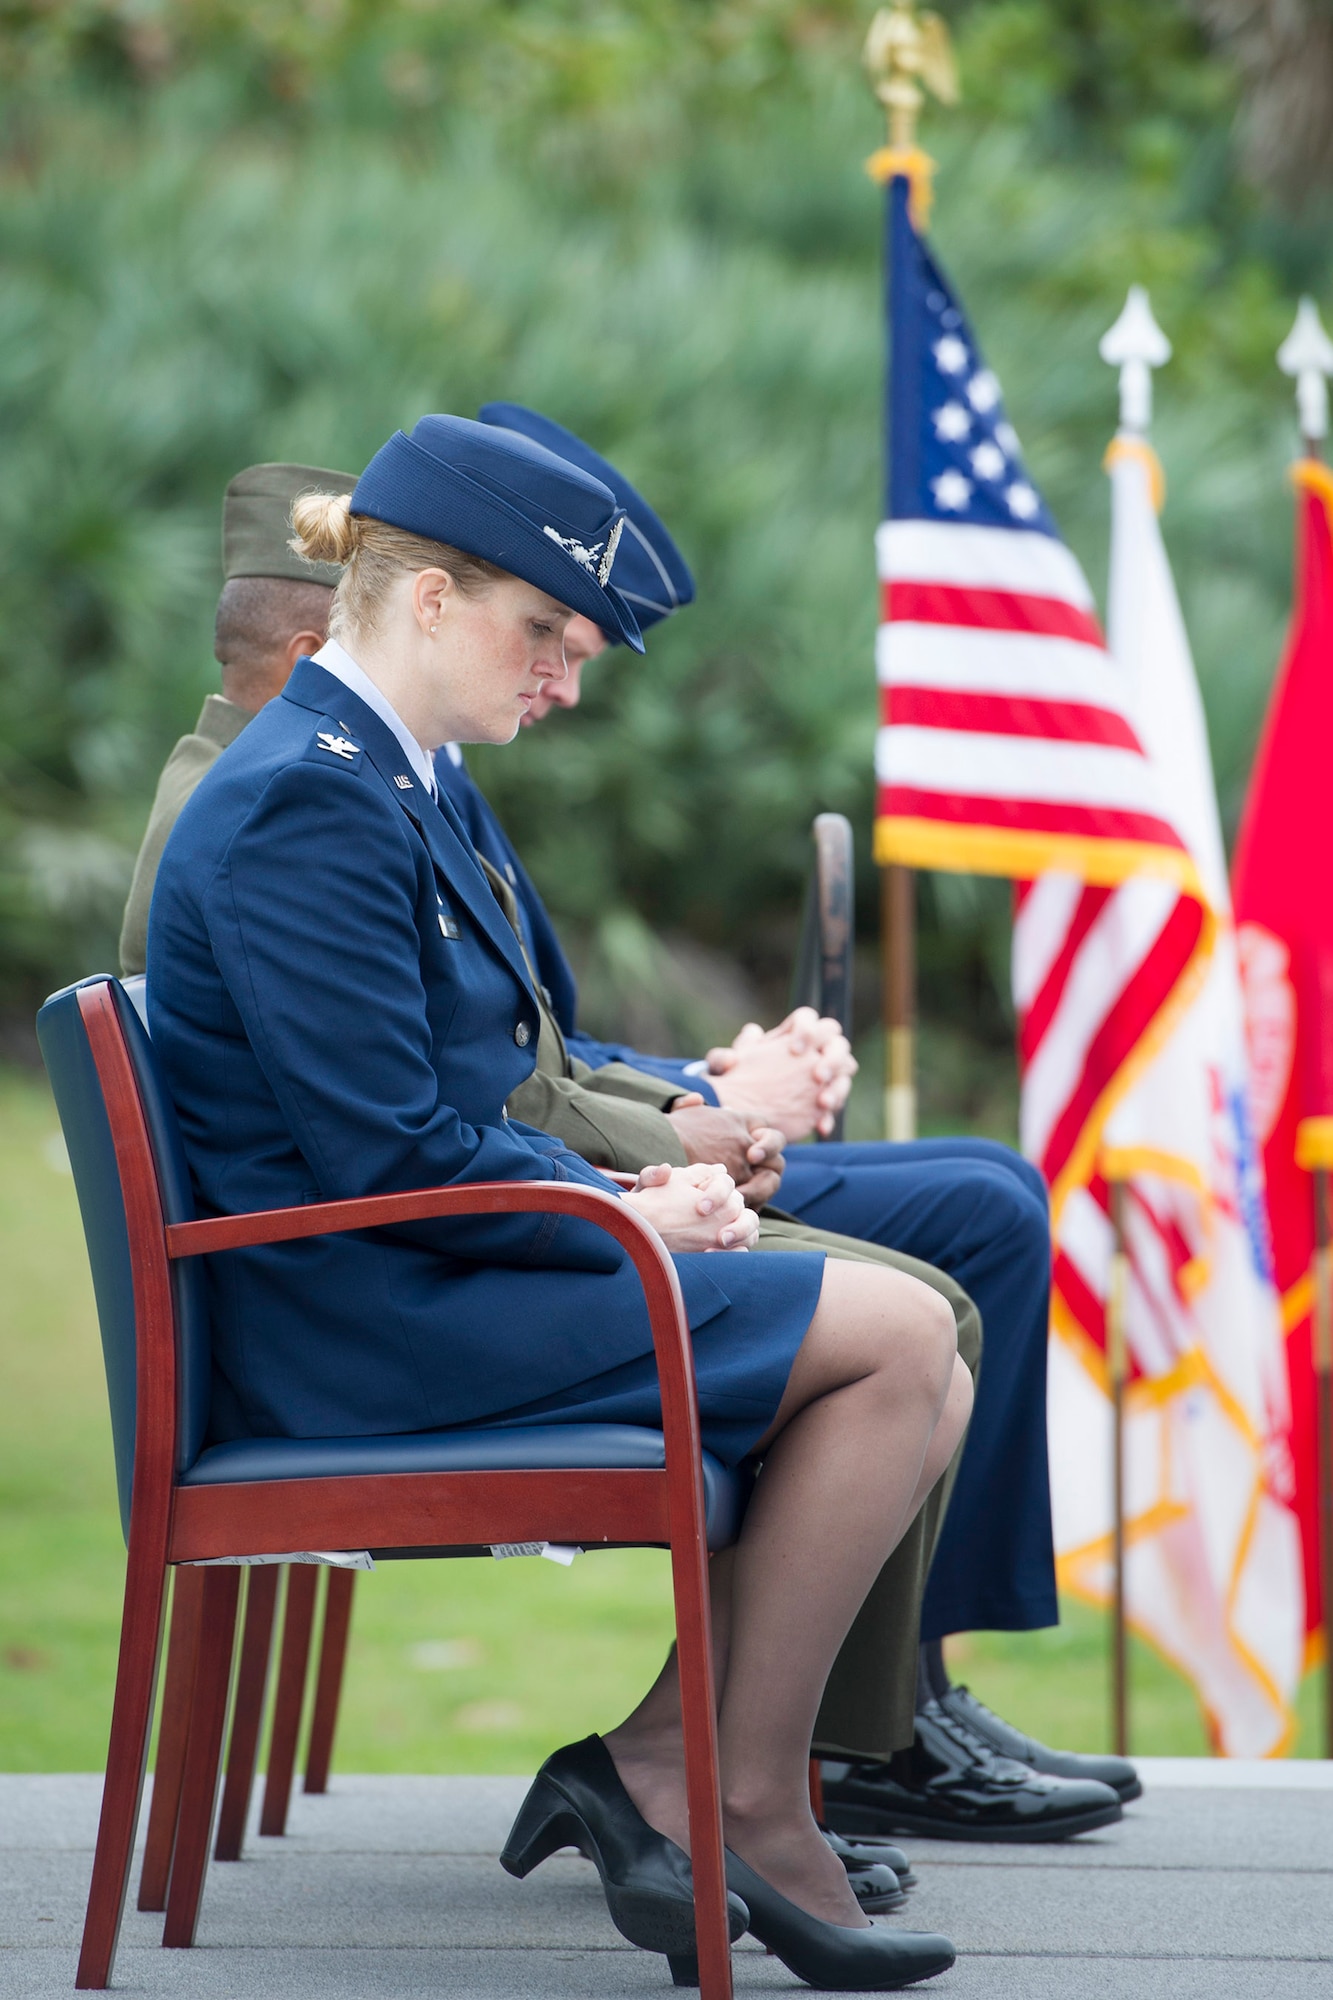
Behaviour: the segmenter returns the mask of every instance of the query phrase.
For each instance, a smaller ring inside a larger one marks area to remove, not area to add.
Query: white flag
[[[1113,1244],[1105,1176],[1127,1182],[1125,1213],[1131,1268],[1127,1313],[1132,1375],[1126,1398],[1127,1597],[1131,1623],[1195,1684],[1217,1751],[1236,1756],[1280,1755],[1288,1742],[1304,1647],[1300,1539],[1292,1507],[1285,1361],[1264,1216],[1261,1168],[1251,1129],[1240,989],[1224,854],[1202,705],[1153,499],[1161,473],[1148,446],[1125,438],[1111,448],[1113,511],[1108,637],[1111,654],[1132,687],[1131,714],[1204,883],[1215,933],[1190,985],[1123,1061],[1098,1107],[1086,1169],[1054,1213],[1056,1276],[1050,1375],[1050,1432],[1057,1549],[1062,1586],[1099,1603],[1110,1599],[1112,1506],[1110,1402],[1100,1333]],[[1118,887],[1099,910],[1083,952],[1096,948],[1095,976],[1066,982],[1064,1035],[1077,1044],[1083,1007],[1089,1035],[1106,1014],[1106,995],[1128,989],[1168,916],[1164,884],[1138,878]],[[1021,1002],[1047,963],[1081,884],[1047,875],[1025,896],[1015,928],[1015,988]],[[1039,1157],[1051,1080],[1028,1073],[1023,1096],[1024,1149]]]

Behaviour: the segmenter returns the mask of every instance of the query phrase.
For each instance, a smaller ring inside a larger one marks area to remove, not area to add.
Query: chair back
[[[127,1218],[121,1163],[147,1140],[159,1225],[195,1219],[196,1207],[176,1115],[146,1031],[118,979],[99,974],[50,996],[38,1014],[37,1031],[71,1163],[88,1249],[107,1377],[122,1527],[128,1532],[135,1454],[142,1330],[137,1323],[134,1282],[136,1250]],[[170,1276],[174,1328],[175,1468],[186,1471],[204,1447],[211,1390],[211,1352],[205,1279],[199,1259],[173,1261]],[[143,1116],[143,1130],[113,1121],[78,998],[81,991],[106,987]]]
[[[852,827],[844,815],[828,813],[817,816],[812,827],[815,855],[807,887],[800,940],[792,984],[792,1006],[811,1005],[821,1016],[837,1019],[850,1039],[851,1029],[854,940],[854,864]],[[841,1138],[843,1122],[841,1114],[831,1138]]]

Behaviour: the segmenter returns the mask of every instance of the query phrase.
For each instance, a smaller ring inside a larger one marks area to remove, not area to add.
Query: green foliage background
[[[781,997],[813,810],[849,811],[868,863],[882,348],[878,195],[861,170],[881,128],[857,61],[869,4],[680,0],[73,0],[58,8],[5,0],[0,42],[0,1003],[16,1019],[54,984],[112,960],[121,899],[160,761],[210,687],[220,490],[243,463],[278,456],[357,468],[395,425],[502,396],[535,403],[582,431],[638,479],[676,530],[699,580],[699,604],[655,636],[646,666],[617,654],[590,672],[585,708],[474,762],[579,951],[591,1022],[685,1043]],[[1280,638],[1289,588],[1291,395],[1272,363],[1300,288],[1330,294],[1328,218],[1268,213],[1234,167],[1235,82],[1178,0],[955,0],[965,107],[930,117],[925,136],[940,163],[935,234],[1002,380],[1033,471],[1097,584],[1104,575],[1108,505],[1098,460],[1115,420],[1115,381],[1095,352],[1131,281],[1146,281],[1177,356],[1159,381],[1157,441],[1170,480],[1166,525],[1204,685],[1225,814],[1234,820]],[[923,893],[923,1009],[941,1037],[937,1100],[954,1118],[975,1114],[979,1071],[1008,1043],[1005,886],[938,877]],[[874,930],[868,864],[863,931]]]

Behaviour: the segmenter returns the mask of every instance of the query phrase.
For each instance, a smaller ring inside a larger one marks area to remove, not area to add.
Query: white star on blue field
[[[924,518],[1058,533],[1040,494],[1026,472],[1017,433],[1006,417],[999,380],[982,358],[962,310],[926,246],[909,223],[903,203],[892,218],[894,326],[907,329],[904,366],[912,378],[897,385],[908,392],[898,407],[914,413],[908,438],[891,439],[890,511],[893,518]]]
[[[969,339],[962,314],[937,287],[929,290],[925,304],[942,331],[928,346],[935,373],[945,379],[946,391],[929,411],[936,443],[958,460],[927,479],[937,512],[957,518],[977,518],[973,500],[979,493],[1002,504],[1014,525],[1031,525],[1043,510],[1040,496],[1025,474],[1017,433],[1004,417],[1000,385],[992,370],[981,365]],[[958,394],[946,393],[956,385]]]

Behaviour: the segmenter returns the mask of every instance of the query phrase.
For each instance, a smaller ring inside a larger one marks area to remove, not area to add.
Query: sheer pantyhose
[[[711,1564],[722,1796],[726,1843],[782,1893],[810,1913],[850,1928],[866,1925],[840,1864],[820,1836],[808,1804],[808,1755],[817,1711],[829,1670],[870,1585],[957,1448],[971,1408],[971,1377],[957,1356],[953,1314],[945,1299],[904,1273],[829,1259],[818,1307],[799,1350],[774,1423],[760,1447],[764,1466],[738,1543]],[[650,1825],[689,1848],[675,1654],[643,1702],[606,1740],[628,1792]]]

